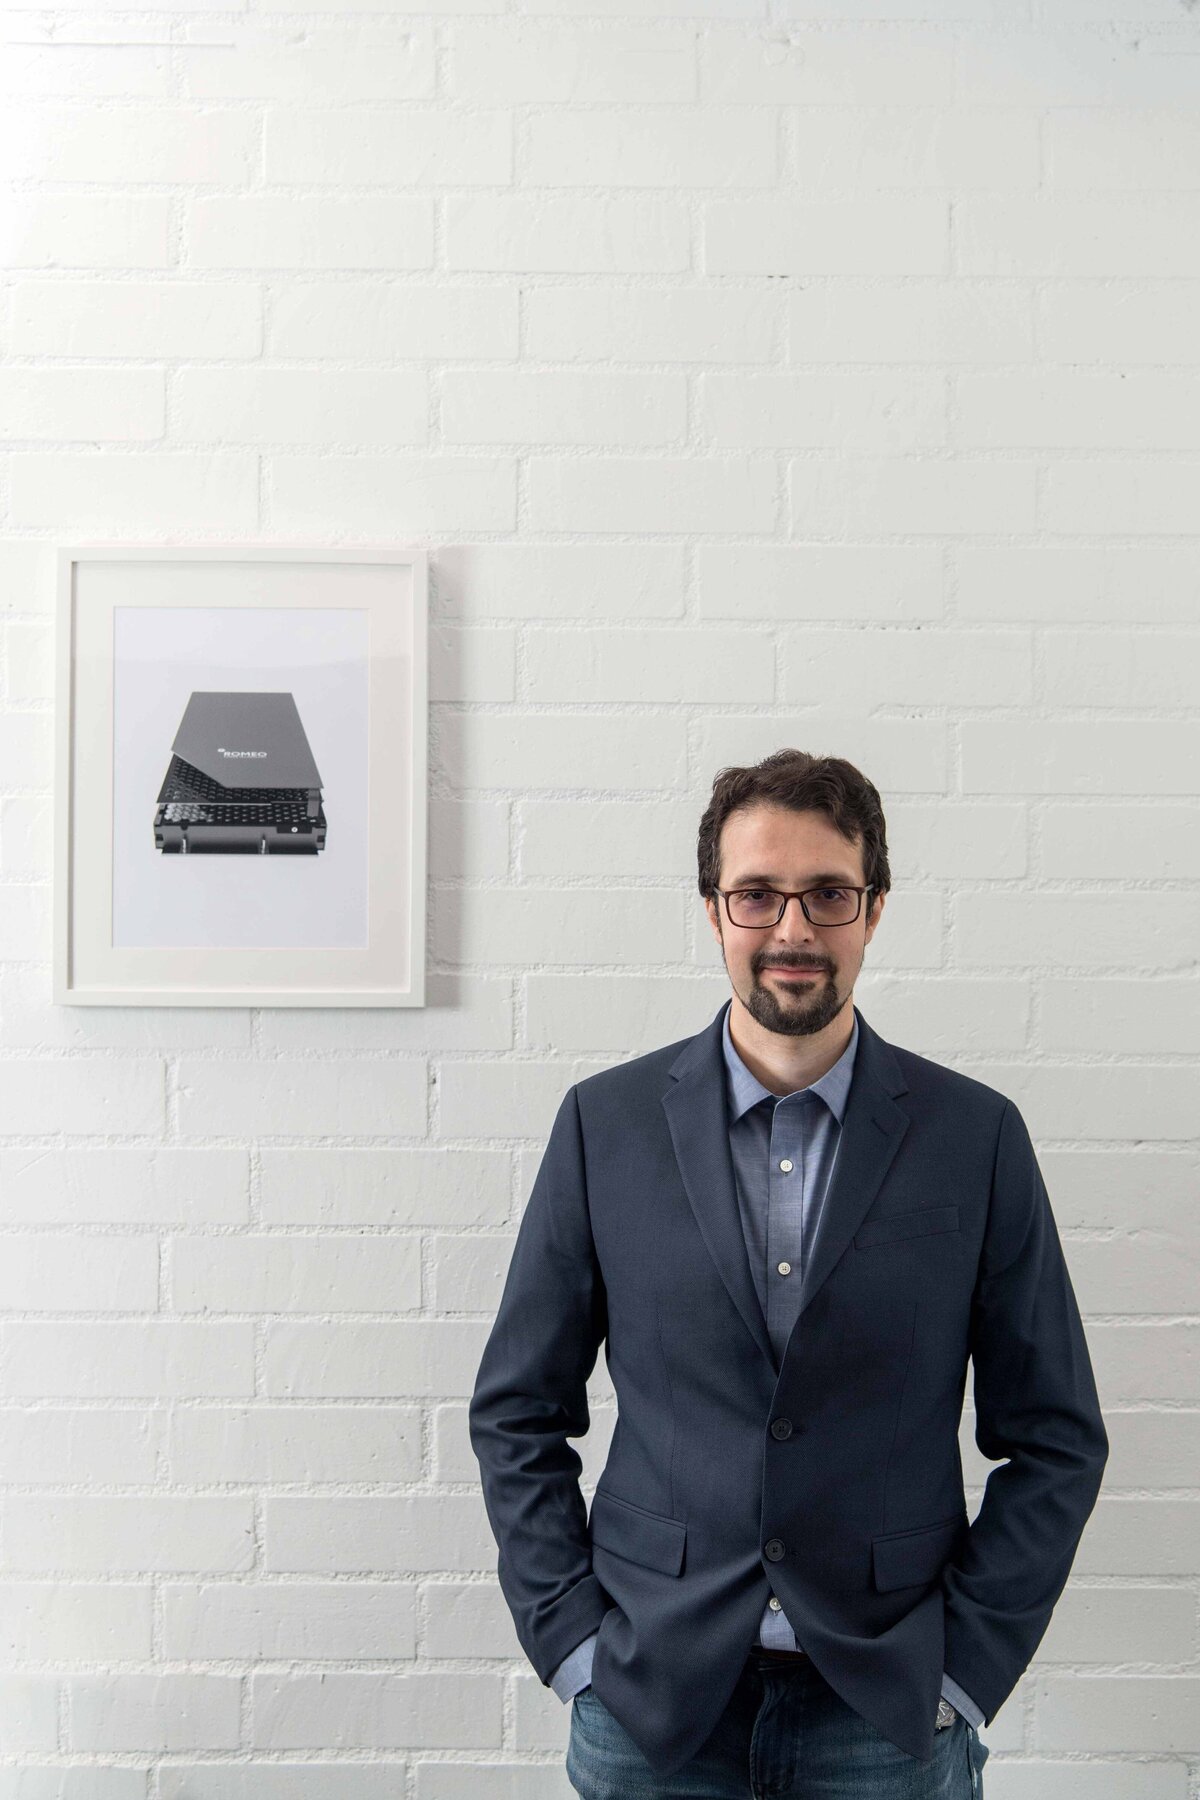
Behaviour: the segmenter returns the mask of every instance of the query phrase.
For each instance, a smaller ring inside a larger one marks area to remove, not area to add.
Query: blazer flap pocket
[[[876,1590],[883,1591],[901,1587],[927,1584],[935,1580],[952,1557],[968,1525],[965,1512],[932,1526],[873,1539],[873,1566]]]
[[[958,1207],[944,1206],[882,1217],[869,1221],[860,1227],[854,1239],[856,1247],[861,1248],[881,1243],[890,1243],[909,1238],[958,1230]]]
[[[678,1575],[682,1566],[686,1534],[686,1524],[637,1507],[606,1491],[597,1490],[593,1498],[590,1524],[593,1543],[634,1562],[673,1576]]]

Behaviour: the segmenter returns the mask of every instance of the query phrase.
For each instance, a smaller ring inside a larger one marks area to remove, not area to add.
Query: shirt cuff
[[[975,1703],[947,1674],[943,1673],[941,1692],[943,1697],[977,1730],[984,1724],[984,1715]]]
[[[550,1687],[564,1704],[591,1682],[591,1669],[598,1630],[582,1642],[568,1655],[551,1676]]]

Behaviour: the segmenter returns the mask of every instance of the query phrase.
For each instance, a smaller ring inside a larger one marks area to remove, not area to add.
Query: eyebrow
[[[744,875],[730,882],[732,888],[760,885],[778,888],[779,884],[778,876],[758,873]],[[827,871],[815,874],[808,878],[808,884],[813,886],[830,883],[847,886],[859,885],[843,873]]]

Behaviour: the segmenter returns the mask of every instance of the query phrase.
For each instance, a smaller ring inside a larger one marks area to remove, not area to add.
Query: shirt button
[[[769,1607],[772,1611],[779,1612],[781,1609],[781,1602],[776,1596],[771,1596],[769,1602]]]
[[[785,1276],[791,1273],[792,1265],[786,1261],[781,1261],[777,1266],[778,1273]]]
[[[786,1158],[780,1161],[779,1167],[784,1172],[791,1172],[794,1166],[791,1160]]]

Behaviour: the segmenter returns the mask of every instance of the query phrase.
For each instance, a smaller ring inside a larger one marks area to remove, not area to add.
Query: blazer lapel
[[[688,1041],[670,1069],[674,1084],[661,1096],[686,1193],[709,1251],[736,1307],[773,1370],[778,1366],[752,1276],[742,1226],[729,1138],[722,1032],[723,1007],[711,1024]]]
[[[686,1042],[669,1071],[673,1084],[662,1097],[680,1174],[704,1241],[739,1313],[773,1370],[779,1369],[750,1269],[742,1226],[729,1139],[722,1029],[724,1006],[711,1024]],[[872,1031],[856,1007],[859,1035],[855,1065],[835,1161],[802,1294],[801,1315],[840,1258],[874,1200],[909,1125],[908,1115],[892,1097],[908,1090],[892,1048]]]

